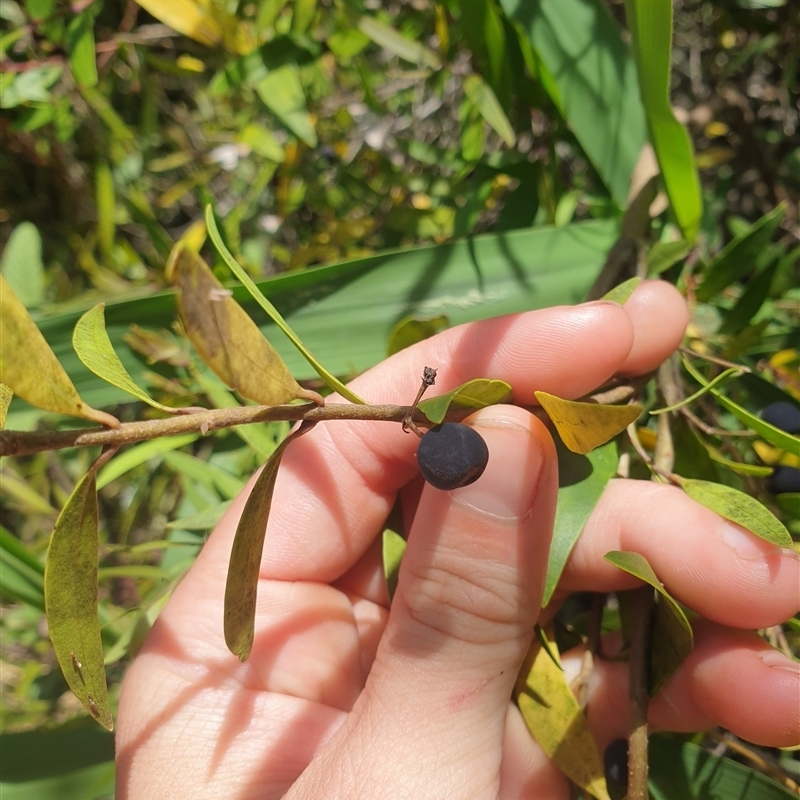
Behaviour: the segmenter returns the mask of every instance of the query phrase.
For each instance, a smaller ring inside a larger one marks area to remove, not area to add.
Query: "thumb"
[[[497,405],[478,412],[465,421],[485,438],[490,454],[485,472],[474,484],[447,493],[425,485],[413,521],[388,622],[364,691],[331,743],[329,768],[344,760],[360,775],[352,777],[360,788],[354,797],[383,797],[399,785],[412,797],[497,797],[505,720],[516,675],[528,648],[539,611],[554,516],[557,486],[557,464],[554,444],[542,423],[522,408]]]

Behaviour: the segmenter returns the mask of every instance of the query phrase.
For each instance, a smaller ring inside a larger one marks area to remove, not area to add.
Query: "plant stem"
[[[650,637],[651,625],[654,607],[654,589],[648,585],[633,591],[633,601],[634,613],[631,640],[629,704],[628,794],[626,800],[648,800],[648,729],[647,716],[649,701],[648,693]]]

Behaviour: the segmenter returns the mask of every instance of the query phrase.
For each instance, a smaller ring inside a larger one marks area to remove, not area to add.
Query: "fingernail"
[[[784,555],[787,551],[783,548],[769,544],[740,526],[727,520],[722,520],[719,524],[719,529],[722,539],[741,557],[745,559],[762,559],[771,555]]]
[[[502,419],[481,418],[474,426],[486,441],[490,455],[485,471],[475,483],[452,492],[453,499],[486,514],[501,518],[517,519],[525,516],[531,508],[542,469],[544,455],[540,443],[528,428],[511,421]],[[521,437],[528,437],[527,443]]]
[[[790,672],[796,675],[800,675],[800,662],[795,661],[787,657],[777,650],[765,650],[759,654],[759,658],[769,667],[785,671]]]

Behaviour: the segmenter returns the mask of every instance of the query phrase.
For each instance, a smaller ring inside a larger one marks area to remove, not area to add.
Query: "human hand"
[[[470,417],[490,448],[489,465],[476,484],[446,493],[420,483],[414,458],[418,440],[395,424],[357,421],[323,423],[287,448],[277,480],[259,581],[254,647],[245,664],[225,648],[222,619],[226,569],[235,528],[251,484],[233,504],[164,609],[124,682],[118,717],[118,800],[173,798],[342,798],[567,799],[568,783],[531,738],[509,697],[537,621],[552,528],[557,484],[556,456],[549,434],[536,418],[517,406],[494,406]],[[719,723],[748,740],[772,746],[800,742],[799,667],[769,647],[753,630],[782,622],[800,609],[798,559],[721,519],[673,487],[621,479],[611,483],[592,514],[562,576],[560,592],[622,590],[638,582],[602,559],[612,549],[642,552],[673,595],[699,613],[694,651],[650,705],[650,720],[655,727],[696,731]],[[586,395],[615,374],[640,375],[655,369],[679,344],[687,319],[685,303],[670,285],[645,281],[623,307],[607,303],[548,309],[461,326],[403,351],[357,379],[352,388],[373,403],[397,402],[415,393],[423,365],[438,367],[437,391],[444,392],[475,376],[502,379],[513,385],[516,401],[529,403],[535,389],[570,398]],[[598,660],[589,684],[588,720],[601,748],[626,733],[627,666]],[[381,566],[379,533],[400,491],[409,537],[396,595],[389,610]],[[578,655],[565,657],[566,669],[575,671]]]

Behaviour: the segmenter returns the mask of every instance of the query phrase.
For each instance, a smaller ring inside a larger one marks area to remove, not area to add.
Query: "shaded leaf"
[[[742,526],[767,542],[783,547],[792,547],[792,538],[785,526],[761,503],[755,498],[736,489],[714,482],[677,477],[681,488],[694,500],[723,517]]]
[[[179,410],[162,405],[150,397],[148,393],[134,382],[114,350],[105,328],[104,310],[105,304],[101,303],[85,313],[79,320],[73,333],[73,346],[82,363],[97,376],[157,409],[173,414]]]
[[[297,66],[288,64],[272,70],[257,82],[255,88],[259,97],[266,107],[293,133],[308,146],[313,148],[317,146],[317,136],[311,116],[308,110],[305,96],[300,81]]]
[[[696,291],[696,297],[699,302],[707,302],[732,283],[738,280],[752,270],[763,250],[769,242],[780,223],[787,207],[783,203],[759,219],[745,231],[733,239],[711,262],[705,271],[704,279]]]
[[[255,613],[259,571],[275,482],[282,456],[289,444],[312,428],[314,423],[304,423],[281,443],[264,466],[246,502],[235,536],[229,563],[224,602],[224,627],[226,644],[232,653],[244,662],[248,657],[253,646]]]
[[[44,300],[45,280],[44,266],[42,260],[42,241],[37,227],[29,222],[22,222],[14,228],[4,248],[0,262],[0,271],[26,308],[38,306]]]
[[[401,561],[406,548],[406,541],[399,533],[387,527],[383,532],[382,537],[382,562],[389,598],[392,599],[396,590]]]
[[[749,281],[745,290],[732,309],[725,314],[719,333],[726,334],[738,334],[746,327],[760,310],[769,295],[781,261],[776,259],[773,263],[762,269],[754,278]]]
[[[222,286],[199,255],[186,247],[178,246],[171,258],[170,280],[178,287],[178,306],[187,334],[205,362],[227,385],[235,389],[243,396],[269,406],[281,405],[295,399],[318,400],[318,395],[299,386],[284,363],[247,314]]]
[[[127,333],[123,335],[122,339],[132,350],[144,356],[148,364],[153,364],[159,362],[164,362],[173,366],[188,367],[191,361],[187,353],[178,341],[167,332],[158,333],[144,329],[133,323]]]
[[[286,322],[272,303],[268,300],[234,258],[225,245],[216,224],[212,207],[209,204],[206,208],[205,218],[210,238],[219,255],[259,305],[312,366],[329,387],[351,402],[361,404],[365,402],[347,387],[318,361]],[[321,398],[312,392],[314,402],[322,403]]]
[[[559,438],[555,437],[558,455],[559,485],[553,535],[549,556],[542,603],[545,607],[552,598],[570,554],[582,531],[585,524],[609,481],[616,473],[619,459],[616,444],[611,442],[597,448],[586,455],[575,454],[566,448]]]
[[[437,424],[441,423],[450,409],[476,410],[491,405],[510,402],[512,392],[511,386],[503,381],[484,379],[473,379],[442,395],[430,398],[419,403],[418,408],[432,423]]]
[[[657,598],[650,645],[650,660],[648,674],[648,689],[650,696],[654,696],[691,652],[693,648],[693,634],[691,626],[681,607],[667,591],[656,575],[646,558],[639,553],[619,551],[612,551],[604,555],[605,560],[653,587],[657,593]]]
[[[49,634],[60,666],[69,687],[95,720],[110,731],[114,726],[108,699],[103,650],[97,607],[98,595],[98,515],[95,465],[76,486],[58,518],[48,547],[44,578],[44,591]]]
[[[6,420],[7,412],[13,396],[13,392],[9,387],[4,384],[0,383],[0,430],[4,429]]]
[[[569,779],[598,800],[609,800],[605,781],[603,764],[594,739],[589,729],[585,716],[569,686],[564,672],[548,651],[535,642],[538,651],[524,679],[524,684],[520,680],[516,701],[530,734]]]
[[[57,413],[81,417],[112,427],[119,427],[119,421],[111,415],[93,408],[83,402],[71,381],[24,306],[4,278],[0,275],[0,380],[17,395],[36,407]]]
[[[362,17],[358,23],[358,29],[375,43],[398,56],[412,63],[425,65],[434,69],[441,69],[441,61],[435,52],[426,47],[420,42],[407,38],[393,28],[382,23],[370,17]]]
[[[18,539],[0,525],[0,593],[4,598],[29,604],[40,611],[44,611],[43,579],[43,567]]]
[[[491,87],[478,74],[471,74],[464,79],[464,92],[477,109],[482,117],[504,141],[508,147],[513,147],[516,141],[514,130]]]
[[[653,245],[648,253],[647,260],[647,274],[651,277],[656,277],[669,269],[688,255],[693,248],[693,244],[686,240],[682,239],[674,242],[659,242]]]
[[[429,318],[422,318],[414,316],[406,316],[394,325],[389,334],[387,348],[387,355],[392,355],[420,341],[427,339],[445,329],[449,326],[449,319],[445,314]]]
[[[612,301],[623,305],[629,298],[642,279],[638,277],[633,277],[614,287],[602,297],[603,300]]]
[[[547,413],[565,445],[575,453],[585,454],[608,441],[623,431],[638,418],[642,410],[638,404],[624,405],[609,405],[565,400],[538,390],[535,394],[536,399]]]

